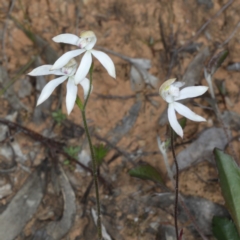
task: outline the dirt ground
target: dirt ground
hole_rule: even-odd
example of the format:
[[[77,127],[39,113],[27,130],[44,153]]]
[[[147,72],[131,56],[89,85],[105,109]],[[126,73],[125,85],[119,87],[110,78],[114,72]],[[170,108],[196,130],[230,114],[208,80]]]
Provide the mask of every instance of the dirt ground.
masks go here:
[[[65,99],[65,85],[56,89],[49,101],[36,108],[37,98],[44,84],[54,77],[37,78],[26,76],[32,69],[43,64],[53,64],[60,55],[76,47],[53,42],[51,38],[62,33],[72,33],[78,35],[84,30],[93,30],[98,38],[96,48],[105,50],[115,63],[117,79],[112,79],[98,61],[94,58],[93,89],[86,112],[87,118],[94,144],[102,144],[109,149],[100,168],[100,194],[103,223],[110,239],[139,240],[174,239],[173,196],[174,189],[169,178],[164,161],[157,144],[157,135],[164,141],[169,138],[168,124],[165,111],[167,105],[158,94],[159,87],[166,79],[175,78],[186,82],[186,85],[208,85],[204,77],[204,67],[211,68],[211,63],[218,52],[228,51],[228,56],[213,76],[213,85],[217,103],[224,122],[215,114],[210,93],[186,103],[193,111],[206,118],[206,122],[198,123],[188,120],[184,132],[184,139],[177,138],[175,144],[180,163],[180,192],[205,239],[214,239],[211,232],[211,219],[213,215],[227,215],[218,182],[218,177],[212,152],[215,146],[235,155],[237,162],[240,157],[238,138],[239,130],[239,86],[240,68],[232,64],[240,62],[239,44],[240,40],[240,1],[204,0],[101,0],[51,0],[31,0],[0,1],[2,30],[0,30],[1,48],[1,105],[0,112],[1,120],[0,183],[1,214],[0,225],[4,222],[6,228],[12,228],[9,232],[0,227],[0,239],[35,239],[96,240],[96,227],[92,216],[96,203],[91,173],[90,155],[79,109],[75,106],[71,114],[67,116]],[[128,173],[130,169],[146,163],[156,168],[162,177],[164,184],[132,177]],[[179,228],[183,230],[185,240],[202,239],[193,226],[193,222],[186,214],[186,209],[182,208],[179,211]],[[140,77],[135,79],[131,74],[131,58],[146,59],[151,60],[151,66],[145,69],[153,81],[149,83]],[[75,156],[87,169],[82,168],[63,153],[66,146],[71,147],[81,146]],[[51,114],[57,110],[66,115],[66,119],[57,124]],[[201,152],[198,138],[209,129],[214,130],[201,141],[205,143]],[[196,148],[190,153],[191,159],[186,159],[185,153],[196,140]],[[229,126],[233,139],[229,145],[231,137],[224,135],[223,126]],[[167,154],[171,167],[173,162],[170,149]],[[83,91],[79,88],[78,94],[82,99]],[[16,207],[6,212],[13,205],[9,203],[14,203]],[[11,126],[10,121],[19,124]],[[32,199],[30,204],[26,199]]]

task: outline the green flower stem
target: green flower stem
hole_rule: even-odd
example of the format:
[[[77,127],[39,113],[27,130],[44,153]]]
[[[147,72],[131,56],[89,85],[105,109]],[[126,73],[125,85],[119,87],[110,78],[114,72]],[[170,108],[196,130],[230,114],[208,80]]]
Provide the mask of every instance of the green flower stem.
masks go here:
[[[171,127],[171,148],[174,161],[176,169],[175,182],[175,199],[174,214],[175,230],[176,234],[176,238],[177,240],[179,239],[178,226],[178,202],[179,184],[179,167],[177,161],[175,152],[174,147],[174,137],[175,133],[173,129]]]
[[[76,102],[77,105],[81,111],[83,120],[84,127],[87,137],[90,149],[92,160],[92,168],[94,181],[96,198],[97,206],[97,214],[98,218],[97,221],[98,239],[101,240],[102,240],[102,230],[100,206],[99,188],[98,179],[98,172],[97,161],[96,161],[93,147],[89,131],[87,123],[85,110],[86,108],[91,91],[92,85],[92,79],[93,65],[92,65],[89,72],[90,76],[90,85],[88,93],[83,105],[79,97],[77,97]]]

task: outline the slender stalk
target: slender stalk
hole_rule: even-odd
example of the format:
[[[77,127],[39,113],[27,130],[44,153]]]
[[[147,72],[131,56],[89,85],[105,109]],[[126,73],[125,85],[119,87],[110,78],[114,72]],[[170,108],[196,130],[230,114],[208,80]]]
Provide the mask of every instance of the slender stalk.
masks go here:
[[[87,137],[90,149],[92,161],[93,178],[95,187],[96,200],[97,204],[97,217],[98,217],[97,221],[97,225],[98,239],[101,240],[102,240],[102,230],[100,206],[99,188],[98,179],[98,173],[97,160],[96,162],[93,146],[90,135],[87,123],[85,110],[88,102],[89,97],[91,92],[92,84],[92,79],[93,65],[92,65],[89,72],[90,76],[90,85],[88,93],[83,105],[82,104],[80,99],[78,97],[76,101],[76,102],[81,111],[82,116],[83,120],[84,127]]]
[[[212,83],[212,75],[208,73],[206,69],[204,69],[204,72],[205,78],[209,86],[212,99],[215,100],[213,104],[214,104],[214,110],[218,120],[220,120],[219,121],[228,141],[231,152],[234,159],[237,163],[239,166],[240,164],[238,158],[232,143],[231,140],[230,128],[228,124],[227,123],[223,121],[222,116],[220,111],[216,100]]]
[[[166,141],[164,145],[163,145],[159,136],[157,138],[158,146],[160,151],[163,156],[165,165],[168,173],[168,177],[169,177],[173,186],[174,188],[175,186],[175,182],[173,177],[173,173],[170,167],[168,162],[168,158],[166,150]],[[205,237],[202,231],[197,224],[194,218],[190,212],[184,201],[184,200],[180,193],[179,196],[179,202],[182,206],[185,211],[186,214],[192,223],[196,230],[202,238],[203,240],[207,240],[209,239]]]
[[[175,200],[174,219],[175,225],[176,239],[178,240],[178,235],[179,237],[178,230],[178,195],[179,189],[178,191],[179,185],[179,169],[175,153],[174,146],[174,132],[172,128],[171,130],[171,148],[174,161],[176,169],[175,182]]]

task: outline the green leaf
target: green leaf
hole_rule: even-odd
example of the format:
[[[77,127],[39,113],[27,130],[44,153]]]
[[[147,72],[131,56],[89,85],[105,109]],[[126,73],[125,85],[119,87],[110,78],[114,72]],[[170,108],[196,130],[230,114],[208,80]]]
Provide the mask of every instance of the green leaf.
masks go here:
[[[149,180],[160,183],[162,184],[163,182],[162,178],[160,174],[155,168],[148,164],[144,164],[144,165],[137,166],[137,167],[130,170],[129,172],[130,176],[146,180]]]
[[[214,55],[210,60],[207,65],[207,70],[209,74],[213,75],[222,64],[227,57],[229,53],[227,50],[223,50],[219,52]]]
[[[229,53],[227,50],[225,50],[221,51],[218,55],[219,56],[218,59],[216,66],[215,71],[220,67],[227,57]]]
[[[217,240],[240,240],[236,227],[232,221],[226,218],[214,216],[212,222],[212,228],[213,234]]]
[[[224,96],[228,95],[227,94],[226,84],[225,80],[219,80],[217,79],[216,78],[215,83],[220,93]]]
[[[63,164],[66,165],[70,165],[71,162],[68,160],[64,160]]]
[[[239,233],[240,233],[240,169],[230,155],[226,154],[221,150],[220,150],[216,148],[214,150],[215,158],[219,175],[220,183],[221,188],[223,197],[224,197],[226,206],[232,217]]]
[[[58,122],[56,123],[60,125],[66,118],[66,115],[61,112],[63,111],[60,110],[58,110],[52,113],[52,118],[53,116],[54,121]]]
[[[102,162],[104,158],[107,154],[109,150],[109,149],[104,146],[103,144],[100,144],[96,146],[93,146],[94,150],[95,158],[97,162],[98,166],[101,165]]]
[[[70,156],[74,158],[76,158],[81,148],[79,147],[81,146],[68,146],[70,147],[65,147],[63,148],[64,152],[65,152]]]

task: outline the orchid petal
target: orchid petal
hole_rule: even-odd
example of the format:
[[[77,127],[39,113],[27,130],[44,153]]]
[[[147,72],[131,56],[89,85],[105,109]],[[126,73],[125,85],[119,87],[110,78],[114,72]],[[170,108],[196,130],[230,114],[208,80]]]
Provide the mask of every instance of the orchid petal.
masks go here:
[[[177,134],[182,138],[183,138],[183,131],[177,119],[176,114],[174,109],[174,105],[173,104],[175,103],[172,103],[168,105],[168,116],[169,122],[172,128],[175,132]]]
[[[185,82],[177,81],[172,84],[172,85],[178,88],[180,88],[184,86],[185,84]]]
[[[77,84],[81,82],[87,75],[91,66],[92,60],[91,52],[90,51],[86,51],[86,52],[82,58],[80,65],[75,75],[75,84]]]
[[[73,109],[77,96],[77,87],[74,83],[74,81],[73,77],[70,77],[67,83],[67,87],[66,102],[66,106],[68,115],[70,114]]]
[[[202,121],[206,121],[206,119],[198,115],[192,111],[187,107],[180,103],[176,102],[174,102],[173,105],[176,111],[183,116],[193,121],[201,122]]]
[[[115,67],[113,62],[109,56],[103,52],[95,50],[91,50],[91,52],[99,61],[107,71],[111,77],[116,78],[116,76]]]
[[[90,82],[88,78],[84,78],[80,83],[83,89],[84,93],[84,99],[86,99],[89,89],[90,85]],[[93,87],[92,85],[91,90],[92,92]]]
[[[174,98],[175,102],[177,100],[181,100],[183,99],[197,97],[205,93],[208,89],[208,87],[204,86],[192,86],[184,88],[180,91],[180,92],[179,96]]]
[[[39,97],[37,102],[37,106],[43,102],[48,98],[49,98],[49,97],[58,85],[59,85],[63,82],[69,77],[67,76],[63,76],[52,80],[45,85]]]
[[[52,66],[53,65],[43,65],[41,66],[40,66],[34,69],[29,73],[28,74],[28,75],[33,76],[49,75],[53,74],[54,75],[65,75],[62,71],[58,69],[56,70],[51,70]]]
[[[64,54],[56,61],[52,67],[52,69],[59,69],[63,67],[73,58],[77,56],[86,51],[85,49],[79,49],[77,50],[73,50],[68,52]]]
[[[63,43],[75,45],[77,46],[77,42],[79,39],[79,37],[73,34],[65,33],[67,34],[62,34],[58,35],[51,39],[55,42],[59,43]]]

